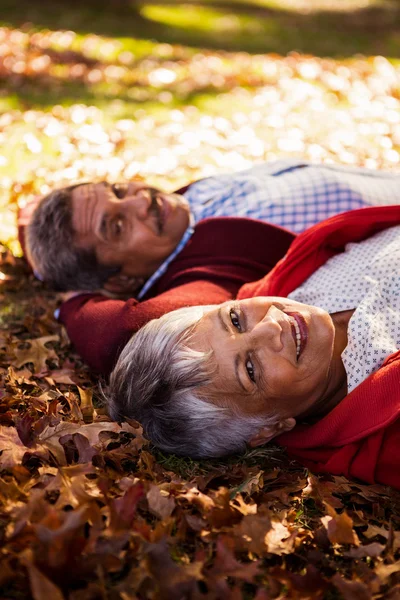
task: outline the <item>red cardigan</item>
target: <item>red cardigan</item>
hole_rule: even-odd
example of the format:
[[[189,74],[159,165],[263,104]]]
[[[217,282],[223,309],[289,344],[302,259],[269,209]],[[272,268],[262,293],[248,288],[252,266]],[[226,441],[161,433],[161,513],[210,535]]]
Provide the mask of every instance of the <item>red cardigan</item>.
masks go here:
[[[371,375],[326,416],[314,425],[300,425],[277,438],[278,442],[286,447],[291,454],[315,470],[359,478],[370,483],[376,482],[391,485],[400,489],[400,378],[400,350],[387,359],[379,370]],[[285,296],[297,287],[332,256],[344,250],[345,243],[360,241],[383,229],[400,224],[400,208],[396,206],[365,208],[338,215],[316,225],[298,236],[285,257],[270,273],[260,280],[243,286],[237,297],[244,298],[261,295]]]
[[[66,327],[69,336],[77,351],[92,368],[100,373],[107,374],[111,371],[120,352],[133,333],[149,321],[173,310],[186,306],[212,304],[218,304],[235,297],[240,287],[245,283],[260,277],[271,270],[288,249],[295,235],[287,230],[255,220],[243,218],[218,217],[202,220],[195,228],[195,232],[184,249],[169,266],[166,272],[151,289],[143,301],[139,302],[133,298],[126,301],[110,299],[98,294],[82,294],[61,305],[60,320]]]

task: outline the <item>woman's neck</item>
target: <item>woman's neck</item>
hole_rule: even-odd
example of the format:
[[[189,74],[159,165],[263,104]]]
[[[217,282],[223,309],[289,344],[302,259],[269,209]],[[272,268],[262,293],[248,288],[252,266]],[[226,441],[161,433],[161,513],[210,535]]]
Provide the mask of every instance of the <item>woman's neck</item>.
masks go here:
[[[340,365],[341,375],[338,379],[338,383],[334,388],[330,390],[329,394],[318,401],[305,413],[299,417],[298,422],[311,424],[319,420],[325,416],[338,405],[343,398],[347,395],[347,378],[345,369],[341,359],[341,355],[347,345],[348,341],[347,334],[349,321],[355,310],[347,310],[332,314],[331,317],[335,327],[335,338],[332,358]]]
[[[350,319],[354,313],[354,309],[331,314],[331,317],[335,327],[335,332],[334,353],[336,356],[342,354],[347,345],[348,341],[348,326]]]

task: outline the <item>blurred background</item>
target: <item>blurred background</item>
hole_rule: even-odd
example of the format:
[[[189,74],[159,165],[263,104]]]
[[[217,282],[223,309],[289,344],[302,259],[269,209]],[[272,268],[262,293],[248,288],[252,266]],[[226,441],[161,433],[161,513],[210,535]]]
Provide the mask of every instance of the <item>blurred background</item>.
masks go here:
[[[202,0],[179,3],[166,0],[150,3],[127,0],[1,0],[0,19],[0,239],[18,253],[15,223],[16,207],[31,196],[71,182],[95,179],[113,181],[141,176],[166,189],[174,189],[194,179],[214,173],[245,168],[256,162],[288,156],[301,156],[317,162],[332,162],[400,170],[400,1],[392,0]]]

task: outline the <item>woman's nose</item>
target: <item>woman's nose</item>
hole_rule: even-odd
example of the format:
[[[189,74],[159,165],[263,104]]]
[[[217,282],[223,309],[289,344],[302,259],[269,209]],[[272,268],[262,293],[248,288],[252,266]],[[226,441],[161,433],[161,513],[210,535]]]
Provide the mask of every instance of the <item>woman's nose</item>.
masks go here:
[[[257,344],[262,348],[268,348],[275,352],[279,352],[283,349],[282,334],[282,327],[272,316],[266,315],[253,329],[253,335]]]

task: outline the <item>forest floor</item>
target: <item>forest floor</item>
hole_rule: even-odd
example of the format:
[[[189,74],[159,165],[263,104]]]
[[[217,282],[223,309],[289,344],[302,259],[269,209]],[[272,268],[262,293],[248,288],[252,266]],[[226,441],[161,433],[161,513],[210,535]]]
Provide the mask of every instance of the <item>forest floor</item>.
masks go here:
[[[357,165],[400,172],[400,6],[398,2],[261,1],[250,3],[221,1],[131,3],[120,0],[111,12],[104,2],[18,2],[3,0],[0,18],[0,444],[0,598],[45,600],[210,599],[223,600],[289,598],[400,599],[400,494],[385,487],[312,474],[273,445],[225,460],[199,462],[163,454],[148,444],[135,422],[120,426],[109,421],[101,404],[98,383],[70,346],[65,332],[52,316],[60,299],[33,277],[20,255],[16,227],[16,210],[35,195],[74,181],[95,180],[119,181],[139,176],[170,191],[206,175],[245,168],[256,162],[298,156],[319,162]]]

